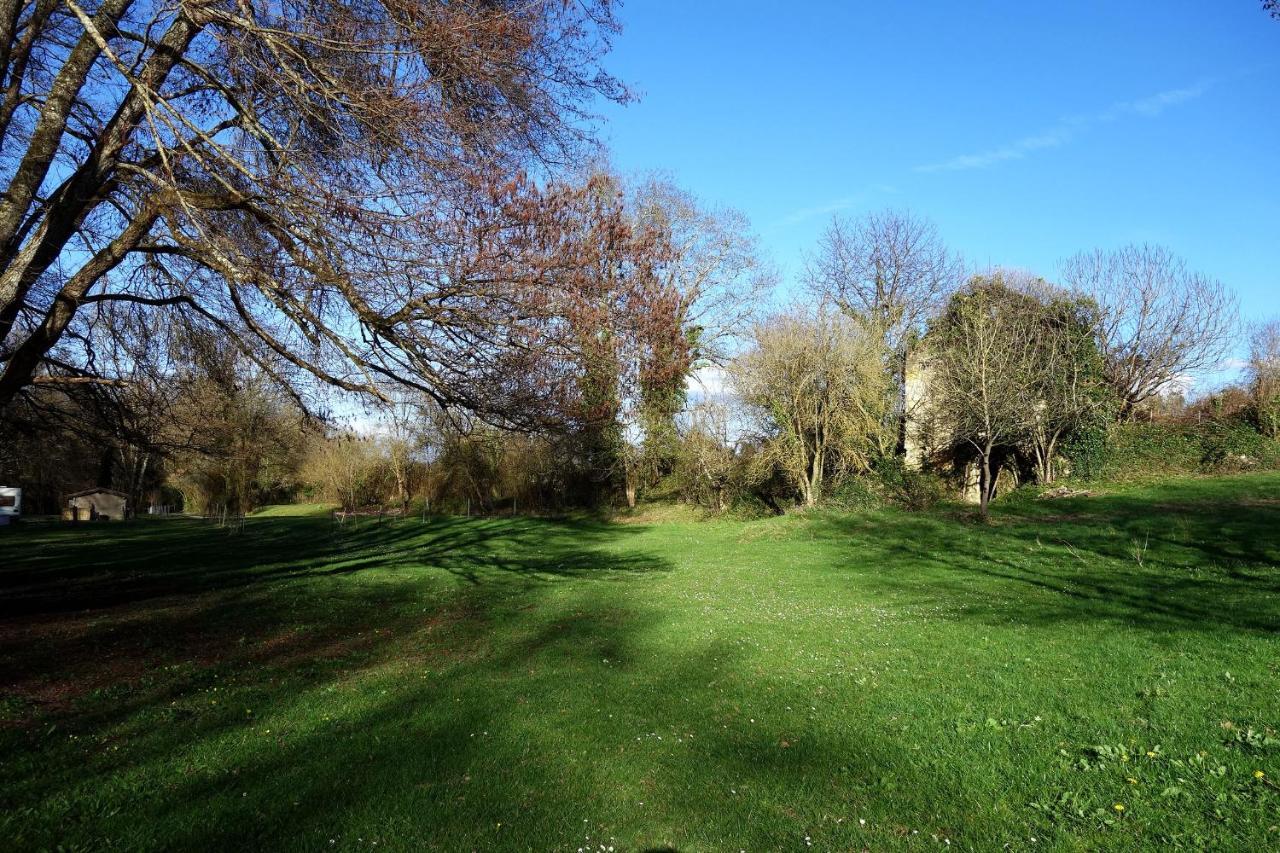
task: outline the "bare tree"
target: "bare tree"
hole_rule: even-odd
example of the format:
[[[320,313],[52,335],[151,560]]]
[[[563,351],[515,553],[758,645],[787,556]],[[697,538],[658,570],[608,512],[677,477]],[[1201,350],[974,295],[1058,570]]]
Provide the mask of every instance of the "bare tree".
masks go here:
[[[382,449],[394,488],[394,500],[404,510],[414,496],[416,472],[422,467],[419,463],[429,456],[435,436],[436,405],[428,398],[393,392],[393,401],[379,407],[379,416],[373,434]]]
[[[303,464],[302,475],[319,488],[325,499],[336,503],[345,511],[354,511],[371,504],[383,504],[389,482],[386,459],[382,449],[374,437],[348,432],[330,436],[317,436]]]
[[[1024,372],[1034,380],[1035,403],[1028,441],[1038,482],[1051,485],[1056,479],[1057,456],[1065,439],[1102,423],[1112,415],[1111,394],[1103,373],[1103,361],[1093,336],[1096,308],[1090,301],[1070,298],[1069,294],[1048,292],[1024,308],[1029,317],[1037,318],[1035,360]]]
[[[244,513],[265,502],[288,500],[294,496],[298,472],[311,428],[292,399],[226,341],[206,336],[193,336],[182,340],[182,360],[163,376],[146,380],[133,378],[124,390],[128,397],[119,408],[136,418],[142,415],[151,424],[149,444],[166,463],[173,484],[181,489],[187,509],[209,514],[220,512]],[[151,400],[140,409],[141,398]]]
[[[1251,331],[1250,342],[1250,355],[1247,373],[1258,424],[1261,431],[1273,438],[1280,437],[1280,319],[1274,319],[1254,325]]]
[[[1116,251],[1096,251],[1077,254],[1063,263],[1063,279],[1068,286],[1095,301],[1099,308],[1096,335],[1105,360],[1105,373],[1119,400],[1121,417],[1131,418],[1138,406],[1172,384],[1200,372],[1216,368],[1232,343],[1237,330],[1237,298],[1222,282],[1188,268],[1185,262],[1161,246],[1128,245]]]
[[[762,421],[766,453],[792,481],[808,507],[814,506],[822,498],[826,476],[834,472],[868,470],[873,459],[892,448],[892,440],[884,431],[887,380],[878,335],[859,322],[834,313],[811,314],[791,313],[774,318],[754,328],[751,348],[734,361],[730,370],[734,388],[746,405],[755,411]]]
[[[650,484],[674,467],[678,441],[676,417],[686,402],[686,386],[691,372],[701,367],[723,366],[758,315],[775,281],[775,271],[761,260],[756,241],[745,216],[736,210],[706,208],[691,194],[659,176],[647,176],[629,191],[631,214],[640,227],[660,237],[666,250],[661,262],[653,267],[655,295],[661,294],[662,307],[670,316],[661,336],[650,335],[639,375],[639,396],[635,410],[643,442],[634,455],[635,474]]]
[[[382,381],[397,380],[453,404],[482,406],[486,395],[510,397],[508,409],[520,411],[511,377],[547,380],[530,367],[528,357],[557,301],[543,296],[565,264],[537,225],[550,202],[517,178],[521,164],[570,161],[584,140],[584,107],[597,95],[623,101],[628,95],[597,63],[616,27],[609,0],[456,3],[434,0],[290,0],[269,4],[213,0],[11,0],[0,13],[0,406],[33,383],[118,382],[100,374],[91,330],[120,312],[179,312],[183,322],[225,337],[281,382],[302,377],[377,395]]]
[[[834,304],[842,313],[874,328],[883,341],[885,368],[892,381],[885,387],[892,403],[885,408],[886,428],[897,436],[897,442],[905,448],[907,413],[906,379],[909,342],[963,280],[963,262],[946,247],[933,223],[906,211],[884,210],[851,220],[835,216],[820,239],[817,253],[807,261],[806,287],[817,301]]]
[[[807,287],[816,298],[832,302],[848,316],[862,318],[883,331],[887,348],[896,352],[903,346],[906,337],[920,326],[963,281],[963,264],[945,246],[934,224],[907,211],[886,210],[851,220],[835,216],[820,239],[817,254],[809,259],[806,274]]]
[[[660,177],[651,176],[642,181],[632,193],[634,214],[646,227],[665,236],[670,248],[666,263],[656,272],[666,287],[679,295],[679,322],[688,332],[700,360],[716,364],[725,364],[738,340],[748,332],[759,315],[763,304],[776,281],[776,271],[761,259],[759,247],[745,215],[733,209],[705,207],[689,192]]]

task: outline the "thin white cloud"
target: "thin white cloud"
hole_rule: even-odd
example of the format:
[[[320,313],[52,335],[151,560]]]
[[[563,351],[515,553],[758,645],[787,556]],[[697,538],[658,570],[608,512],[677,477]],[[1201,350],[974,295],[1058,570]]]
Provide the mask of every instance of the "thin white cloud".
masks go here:
[[[1159,115],[1168,108],[1197,98],[1206,93],[1211,85],[1211,81],[1203,81],[1193,86],[1165,91],[1129,104],[1130,110],[1147,117],[1154,117]]]
[[[866,202],[875,194],[892,194],[898,191],[895,186],[887,184],[880,184],[860,192],[845,196],[817,205],[799,208],[768,224],[764,230],[768,232],[792,226],[817,217],[826,217],[844,210],[855,207]]]
[[[823,204],[796,209],[785,216],[771,223],[770,228],[786,227],[812,218],[826,216],[850,208],[860,201],[861,196],[847,196]]]
[[[961,155],[940,163],[923,165],[916,168],[917,172],[956,171],[986,168],[1010,160],[1022,159],[1032,152],[1061,146],[1071,139],[1071,134],[1064,129],[1059,128],[1039,135],[1026,137],[1007,145],[977,153]]]
[[[1091,127],[1116,121],[1128,116],[1157,117],[1168,109],[1200,97],[1212,87],[1214,81],[1204,80],[1192,86],[1170,89],[1136,100],[1116,103],[1102,112],[1063,118],[1047,130],[1027,136],[1008,144],[978,152],[960,155],[944,161],[916,166],[914,171],[924,173],[971,170],[988,168],[1006,161],[1022,159],[1035,152],[1063,146]]]

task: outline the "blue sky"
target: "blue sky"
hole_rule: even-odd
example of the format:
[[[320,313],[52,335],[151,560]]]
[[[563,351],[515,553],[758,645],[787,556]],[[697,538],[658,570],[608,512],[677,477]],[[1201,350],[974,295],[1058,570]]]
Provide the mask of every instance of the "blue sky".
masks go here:
[[[1023,267],[1053,278],[1060,259],[1079,250],[1140,241],[1160,242],[1238,290],[1246,317],[1280,314],[1280,22],[1268,18],[1255,0],[1137,2],[793,3],[631,0],[620,10],[624,30],[607,65],[643,96],[637,104],[605,110],[604,137],[622,171],[662,170],[707,202],[739,208],[750,217],[767,253],[791,283],[832,212],[851,215],[885,207],[907,208],[934,220],[949,244],[975,263]]]

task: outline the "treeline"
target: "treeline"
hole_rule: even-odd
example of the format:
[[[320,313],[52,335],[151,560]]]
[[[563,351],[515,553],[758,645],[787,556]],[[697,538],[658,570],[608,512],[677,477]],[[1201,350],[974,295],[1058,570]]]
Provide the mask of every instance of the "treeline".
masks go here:
[[[1125,475],[1128,470],[1240,469],[1280,463],[1280,322],[1255,326],[1243,382],[1187,403],[1179,382],[1220,364],[1237,332],[1234,300],[1223,284],[1191,270],[1164,249],[1143,246],[1076,256],[1064,264],[1063,285],[1020,271],[968,272],[927,221],[895,211],[832,223],[808,264],[805,299],[764,317],[757,311],[770,280],[736,214],[708,213],[669,183],[610,179],[634,219],[659,219],[685,235],[683,255],[667,271],[669,292],[683,295],[660,348],[634,331],[655,318],[620,310],[595,312],[582,349],[564,355],[570,393],[536,424],[498,421],[401,388],[391,401],[366,407],[354,426],[332,413],[319,415],[236,348],[209,336],[172,333],[167,371],[122,385],[45,388],[23,396],[5,421],[5,475],[26,484],[33,511],[55,511],[61,493],[95,483],[128,491],[138,508],[156,504],[202,513],[243,513],[270,502],[311,501],[358,509],[475,514],[560,511],[675,499],[716,511],[782,512],[792,507],[890,502],[914,507],[966,492],[984,511],[998,491],[1033,482]]]
[[[177,505],[201,513],[243,512],[267,502],[312,497],[347,507],[429,502],[443,511],[523,506],[543,510],[605,505],[671,472],[689,376],[700,365],[723,363],[766,299],[774,274],[760,259],[745,219],[735,211],[709,208],[666,180],[650,176],[630,180],[599,169],[538,194],[517,242],[506,232],[484,251],[508,251],[542,264],[543,289],[506,303],[484,294],[467,294],[467,304],[494,299],[484,312],[509,311],[472,331],[509,336],[512,323],[527,323],[518,342],[472,349],[446,360],[421,363],[407,359],[395,375],[380,374],[367,392],[281,368],[238,340],[206,329],[185,311],[100,314],[116,380],[37,382],[25,387],[5,409],[6,456],[0,475],[28,486],[30,508],[52,513],[63,493],[94,485],[126,490],[137,507]],[[362,410],[361,429],[340,428],[345,418]],[[444,372],[451,375],[446,388],[434,383]],[[449,314],[448,299],[430,309]],[[478,224],[470,240],[488,236]],[[397,311],[428,309],[405,303]]]
[[[1019,270],[972,272],[944,244],[933,224],[907,213],[888,211],[853,220],[834,219],[808,263],[805,298],[742,328],[731,357],[687,361],[674,370],[661,416],[620,396],[610,397],[609,417],[580,433],[515,433],[476,424],[457,429],[437,419],[430,434],[408,444],[421,460],[418,496],[445,511],[555,510],[572,506],[633,504],[639,499],[680,500],[713,510],[784,511],[789,507],[886,501],[917,507],[957,493],[971,496],[984,514],[996,493],[1026,483],[1052,484],[1064,474],[1080,479],[1121,475],[1141,465],[1143,438],[1154,446],[1181,434],[1180,452],[1155,469],[1222,470],[1280,463],[1276,440],[1280,393],[1280,326],[1275,321],[1250,328],[1251,354],[1241,382],[1187,404],[1182,396],[1191,377],[1220,369],[1240,333],[1235,298],[1223,283],[1193,270],[1162,247],[1142,246],[1079,254],[1064,262],[1061,285]],[[700,388],[688,379],[700,364],[720,387]],[[349,503],[331,490],[326,498]]]
[[[135,503],[234,513],[286,499],[322,499],[349,507],[430,502],[443,511],[557,510],[674,497],[720,510],[742,504],[773,512],[880,489],[917,503],[953,487],[973,492],[983,507],[1007,481],[1052,481],[1083,448],[1105,444],[1110,426],[1144,417],[1171,388],[1218,366],[1237,325],[1230,291],[1157,247],[1080,254],[1065,265],[1060,285],[1018,273],[968,270],[927,221],[895,212],[833,222],[809,261],[804,300],[768,317],[773,279],[741,214],[708,207],[662,178],[624,179],[603,167],[591,109],[601,99],[625,103],[632,94],[600,65],[618,29],[615,4],[606,0],[460,3],[423,0],[264,4],[87,1],[79,5],[18,3],[2,22],[0,126],[0,479],[25,487],[32,510],[53,512],[66,492],[98,484],[128,492]],[[1259,330],[1246,393],[1258,428],[1275,433],[1275,338]],[[335,426],[364,405],[378,413],[359,428]]]

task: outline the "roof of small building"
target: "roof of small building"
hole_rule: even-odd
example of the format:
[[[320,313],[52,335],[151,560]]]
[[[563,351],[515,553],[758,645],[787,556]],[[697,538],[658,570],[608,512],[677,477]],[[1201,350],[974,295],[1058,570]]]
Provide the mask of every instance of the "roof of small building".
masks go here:
[[[106,494],[127,499],[128,497],[127,493],[108,488],[96,487],[66,495],[67,500],[94,494]]]

